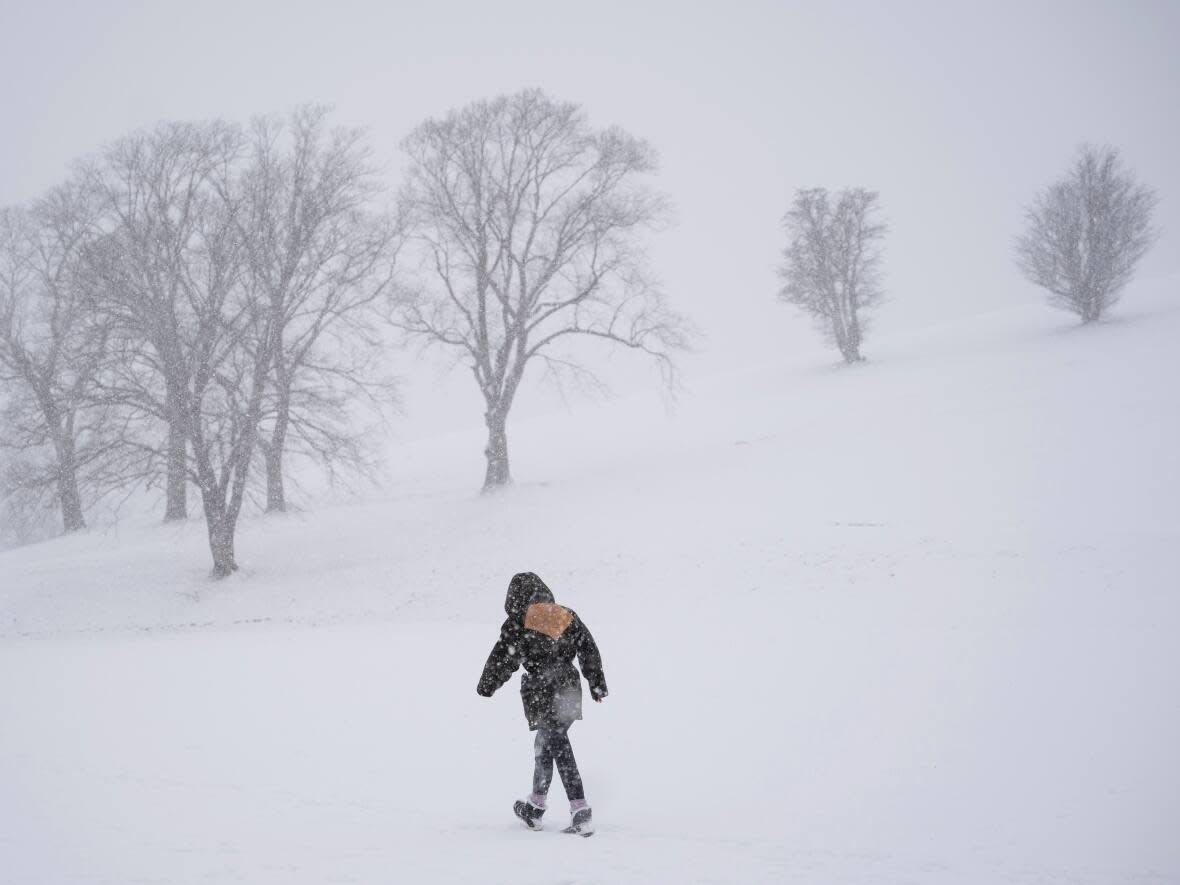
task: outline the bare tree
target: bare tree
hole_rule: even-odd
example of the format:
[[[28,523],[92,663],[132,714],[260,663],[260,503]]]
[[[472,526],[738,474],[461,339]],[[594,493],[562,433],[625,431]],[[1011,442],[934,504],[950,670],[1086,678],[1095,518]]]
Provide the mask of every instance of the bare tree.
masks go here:
[[[268,304],[246,272],[247,249],[242,235],[240,177],[247,143],[238,128],[218,122],[206,124],[170,124],[118,141],[90,171],[91,182],[110,215],[111,230],[90,253],[95,276],[103,281],[104,309],[115,320],[124,349],[118,386],[126,395],[123,400],[163,418],[169,428],[168,478],[171,501],[176,459],[200,492],[216,578],[236,571],[234,540],[261,416],[262,404],[273,355]]]
[[[1063,178],[1039,193],[1026,213],[1027,229],[1016,241],[1017,266],[1031,282],[1048,290],[1051,305],[1077,313],[1084,324],[1097,321],[1119,298],[1139,262],[1157,238],[1150,220],[1157,201],[1155,194],[1126,171],[1116,148],[1085,145],[1080,149],[1072,167]]]
[[[580,106],[556,101],[536,89],[471,104],[438,119],[425,121],[402,144],[410,160],[403,202],[413,242],[419,247],[428,281],[404,303],[397,326],[453,351],[469,365],[484,401],[487,432],[485,492],[511,482],[506,422],[526,368],[535,359],[551,372],[590,373],[585,364],[553,347],[573,337],[601,339],[655,358],[670,383],[674,378],[673,352],[688,343],[688,325],[666,307],[662,295],[645,274],[639,234],[656,227],[666,215],[665,200],[642,183],[656,168],[655,152],[644,142],[616,128],[593,130]]]
[[[396,247],[396,226],[374,213],[371,204],[380,191],[360,129],[328,128],[328,108],[307,105],[292,114],[287,124],[264,118],[253,126],[251,167],[245,178],[245,210],[241,219],[248,248],[248,267],[270,312],[273,365],[259,442],[265,461],[267,511],[285,511],[284,455],[293,447],[335,470],[341,463],[356,467],[365,461],[348,404],[354,399],[386,392],[371,360],[378,348],[376,310],[389,290]]]
[[[781,299],[800,308],[813,317],[818,327],[838,348],[847,364],[863,360],[861,347],[867,327],[865,312],[883,299],[879,276],[880,244],[887,227],[878,220],[878,193],[859,188],[840,192],[833,203],[826,188],[798,190],[793,205],[783,219],[790,241],[784,252],[785,263],[779,272],[785,283],[779,294]]]
[[[0,441],[23,455],[6,478],[11,491],[17,486],[32,494],[44,489],[59,503],[63,528],[67,533],[85,527],[82,486],[87,479],[98,482],[115,445],[110,435],[109,407],[97,399],[97,376],[106,355],[109,327],[97,311],[80,269],[82,251],[96,236],[97,211],[86,190],[73,181],[52,191],[29,211],[0,210],[0,382],[7,390]]]

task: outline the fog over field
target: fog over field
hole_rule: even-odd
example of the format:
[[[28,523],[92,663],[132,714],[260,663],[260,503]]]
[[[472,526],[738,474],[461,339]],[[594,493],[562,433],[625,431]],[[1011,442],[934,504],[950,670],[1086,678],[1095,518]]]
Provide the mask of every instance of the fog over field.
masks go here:
[[[1180,883],[1180,645],[1180,359],[1180,7],[1173,3],[540,4],[0,3],[0,730],[0,879],[12,883],[393,882]]]

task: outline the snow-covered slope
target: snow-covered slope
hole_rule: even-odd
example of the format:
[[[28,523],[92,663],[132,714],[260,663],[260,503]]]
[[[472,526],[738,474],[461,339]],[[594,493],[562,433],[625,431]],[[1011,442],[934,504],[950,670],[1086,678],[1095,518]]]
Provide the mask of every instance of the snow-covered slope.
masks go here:
[[[877,342],[868,365],[839,369],[810,354],[699,382],[671,416],[653,399],[622,400],[522,422],[511,430],[517,486],[501,496],[477,497],[482,439],[472,431],[392,451],[393,482],[381,500],[244,523],[238,544],[244,572],[223,583],[208,583],[202,526],[127,525],[0,554],[0,857],[5,881],[22,882],[1015,882],[1180,882],[1180,642],[1180,399],[1176,390],[1180,309],[1162,299],[1085,330],[1033,308]],[[571,732],[601,833],[590,841],[521,831],[509,807],[527,789],[532,752],[513,683],[488,702],[473,687],[498,626],[508,577],[536,570],[589,622],[602,648],[612,695]],[[564,816],[556,785],[549,817]]]

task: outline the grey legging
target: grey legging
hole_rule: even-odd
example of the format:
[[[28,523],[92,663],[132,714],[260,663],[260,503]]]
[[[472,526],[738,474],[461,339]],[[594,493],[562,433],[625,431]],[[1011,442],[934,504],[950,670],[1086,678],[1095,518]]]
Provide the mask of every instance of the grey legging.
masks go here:
[[[543,726],[538,728],[534,745],[535,763],[533,790],[537,795],[546,795],[551,784],[555,762],[569,801],[584,799],[584,789],[568,735],[568,726],[560,728],[547,728]]]

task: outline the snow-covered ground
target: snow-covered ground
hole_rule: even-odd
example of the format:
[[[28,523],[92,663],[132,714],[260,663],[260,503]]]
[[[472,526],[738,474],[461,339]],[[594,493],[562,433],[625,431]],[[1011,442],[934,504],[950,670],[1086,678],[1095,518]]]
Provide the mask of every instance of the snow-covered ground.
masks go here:
[[[1087,329],[1035,307],[870,343],[871,364],[843,369],[811,353],[696,382],[673,416],[642,396],[533,419],[511,427],[516,487],[494,498],[478,497],[482,440],[476,431],[420,442],[391,451],[392,483],[383,499],[243,523],[238,544],[244,571],[227,582],[209,583],[202,525],[126,524],[0,554],[0,880],[6,883],[427,882],[1180,883],[1180,306],[1165,298],[1130,301],[1115,320]],[[588,841],[555,834],[566,815],[559,786],[551,793],[550,833],[529,834],[510,816],[511,801],[527,792],[532,753],[514,682],[488,701],[473,688],[496,632],[509,576],[536,570],[589,623],[602,649],[611,696],[571,732],[600,833]]]

